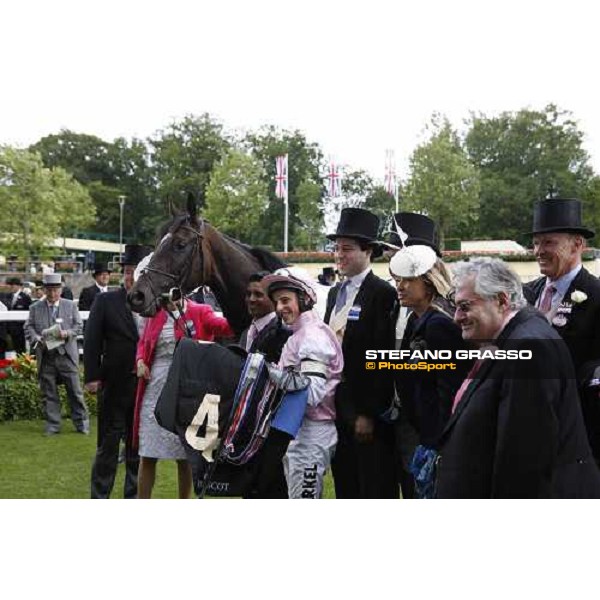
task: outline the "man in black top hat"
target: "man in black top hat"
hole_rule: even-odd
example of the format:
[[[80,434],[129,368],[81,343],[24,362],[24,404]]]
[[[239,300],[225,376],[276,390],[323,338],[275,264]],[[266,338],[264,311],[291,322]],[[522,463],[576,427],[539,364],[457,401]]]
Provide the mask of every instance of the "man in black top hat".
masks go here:
[[[529,303],[537,307],[546,317],[567,344],[577,373],[578,386],[587,431],[595,458],[600,461],[600,401],[598,397],[600,374],[600,281],[582,266],[582,254],[586,246],[586,240],[594,236],[594,232],[582,224],[582,203],[576,199],[551,198],[537,202],[534,207],[533,230],[534,253],[538,262],[542,276],[524,286],[524,294]]]
[[[377,241],[379,218],[371,212],[358,208],[347,208],[342,210],[336,233],[326,236],[335,242],[335,258],[339,273],[346,279],[331,289],[328,296],[325,320],[336,334],[342,346],[344,359],[343,379],[336,389],[336,424],[338,432],[338,443],[332,467],[337,498],[399,498],[394,462],[394,438],[392,425],[383,418],[391,404],[393,396],[392,378],[365,370],[365,353],[367,349],[394,349],[392,321],[396,297],[395,290],[371,271],[371,261],[382,252]]]
[[[90,392],[98,394],[98,427],[97,450],[91,474],[91,498],[103,499],[109,497],[113,487],[118,464],[119,447],[121,439],[125,439],[125,455],[126,475],[124,485],[124,498],[133,498],[137,497],[137,475],[139,459],[136,451],[131,448],[134,403],[136,386],[135,365],[136,348],[139,335],[138,324],[126,301],[127,294],[133,285],[133,277],[135,268],[142,258],[151,252],[151,248],[139,245],[126,245],[122,260],[123,282],[121,289],[97,295],[92,306],[84,337],[84,376],[85,386]]]
[[[89,311],[98,293],[99,294],[108,291],[108,286],[111,271],[108,267],[107,263],[102,262],[94,263],[93,276],[95,282],[94,284],[82,290],[79,298],[78,307],[80,311]]]
[[[11,277],[6,280],[9,287],[9,292],[6,296],[4,302],[8,310],[19,311],[29,310],[32,301],[30,296],[23,291],[23,287],[21,279],[17,277]],[[23,326],[22,322],[10,322],[6,324],[6,329],[12,340],[14,350],[19,353],[25,352],[26,348]]]
[[[335,281],[336,277],[335,269],[332,267],[324,267],[321,274],[319,274],[317,278],[319,283],[329,287],[335,285]]]

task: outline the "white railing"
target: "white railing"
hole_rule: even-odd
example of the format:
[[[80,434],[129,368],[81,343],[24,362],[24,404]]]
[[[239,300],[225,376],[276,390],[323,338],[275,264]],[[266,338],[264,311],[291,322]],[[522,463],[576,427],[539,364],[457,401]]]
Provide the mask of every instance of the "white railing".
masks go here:
[[[25,322],[28,318],[29,314],[29,310],[21,311],[10,311],[0,311],[0,322]],[[80,315],[83,321],[87,320],[89,317],[89,311],[80,311]]]

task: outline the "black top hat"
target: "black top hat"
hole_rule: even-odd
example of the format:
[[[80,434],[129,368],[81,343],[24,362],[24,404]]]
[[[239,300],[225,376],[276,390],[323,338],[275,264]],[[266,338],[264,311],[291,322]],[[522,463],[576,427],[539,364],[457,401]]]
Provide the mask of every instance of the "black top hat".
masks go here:
[[[21,286],[22,284],[22,282],[20,278],[18,277],[10,277],[6,279],[6,284],[9,285],[16,285]]]
[[[399,245],[409,246],[414,245],[425,245],[430,247],[435,251],[438,256],[442,256],[439,249],[439,236],[435,222],[430,218],[421,214],[409,212],[400,212],[393,215],[394,222],[391,229],[396,229],[396,223],[408,236],[404,243]],[[398,241],[401,241],[398,235]]]
[[[335,271],[334,267],[324,267],[322,270],[322,275],[325,276],[335,276]]]
[[[149,246],[142,245],[138,244],[127,244],[125,247],[125,251],[122,257],[121,261],[121,265],[131,265],[136,266],[142,259],[154,250]]]
[[[367,210],[359,208],[344,208],[341,212],[340,219],[335,233],[327,235],[327,239],[334,240],[340,237],[352,238],[367,242],[374,243],[378,235],[379,223],[379,218],[374,214]]]
[[[582,208],[581,201],[577,199],[550,198],[536,202],[534,206],[533,223],[533,227],[532,234],[556,232],[561,232],[578,233],[588,239],[594,237],[595,232],[582,225]]]
[[[113,271],[112,270],[108,268],[108,264],[104,262],[96,262],[93,266],[93,273],[92,271],[93,276],[95,276],[101,273],[106,272],[110,273]]]

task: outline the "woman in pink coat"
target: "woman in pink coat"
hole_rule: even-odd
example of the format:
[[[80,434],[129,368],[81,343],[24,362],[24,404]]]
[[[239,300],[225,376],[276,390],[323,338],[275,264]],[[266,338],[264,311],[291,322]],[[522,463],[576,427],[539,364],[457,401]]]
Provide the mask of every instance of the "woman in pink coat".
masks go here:
[[[182,307],[181,302],[171,303],[146,321],[143,333],[138,343],[136,360],[138,380],[134,418],[134,445],[139,445],[140,464],[138,478],[138,498],[151,498],[156,475],[156,466],[158,459],[173,459],[177,461],[179,498],[190,498],[192,486],[192,474],[183,446],[176,435],[159,426],[154,415],[155,406],[166,381],[177,341],[183,337],[191,337],[196,340],[213,341],[215,337],[232,337],[233,333],[226,319],[216,316],[210,306],[185,300]]]

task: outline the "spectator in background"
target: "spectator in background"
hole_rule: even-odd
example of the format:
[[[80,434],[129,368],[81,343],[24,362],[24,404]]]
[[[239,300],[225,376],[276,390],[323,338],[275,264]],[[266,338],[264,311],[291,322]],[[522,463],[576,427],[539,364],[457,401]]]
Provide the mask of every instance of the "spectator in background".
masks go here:
[[[76,340],[82,329],[82,322],[77,307],[73,301],[61,298],[62,283],[60,274],[45,274],[43,280],[46,298],[37,302],[30,307],[28,319],[24,327],[29,342],[36,355],[39,381],[46,412],[46,435],[54,435],[59,433],[61,424],[61,412],[57,386],[60,382],[65,384],[71,411],[71,418],[78,433],[89,434],[89,418],[80,383],[78,366],[79,362],[78,350]]]
[[[319,283],[326,286],[331,286],[335,285],[336,277],[335,269],[332,267],[324,267],[321,274],[319,274],[317,278]]]
[[[11,277],[6,280],[9,287],[9,292],[6,297],[6,304],[8,309],[12,311],[28,311],[32,302],[31,297],[23,291],[23,287],[21,279],[17,277]],[[11,337],[13,345],[13,350],[18,353],[22,353],[26,351],[25,335],[22,322],[9,322],[6,327],[7,333]]]
[[[34,303],[41,299],[45,299],[44,289],[42,280],[36,280],[32,289],[32,303]]]
[[[79,298],[78,307],[80,311],[89,311],[91,308],[97,294],[107,292],[111,272],[106,263],[101,262],[99,263],[95,263],[93,271],[93,276],[95,283],[87,287],[82,290]]]

